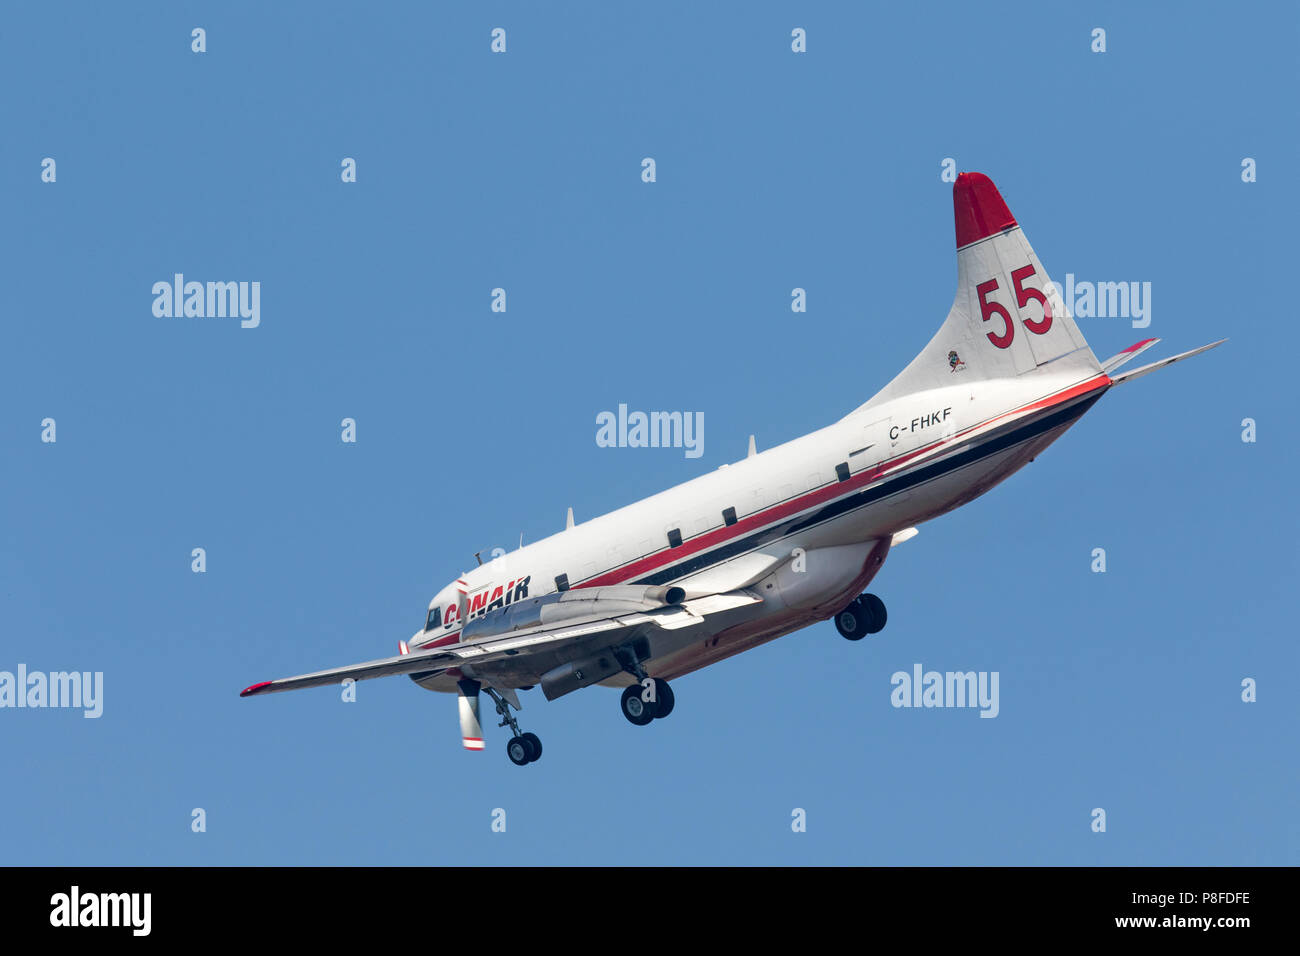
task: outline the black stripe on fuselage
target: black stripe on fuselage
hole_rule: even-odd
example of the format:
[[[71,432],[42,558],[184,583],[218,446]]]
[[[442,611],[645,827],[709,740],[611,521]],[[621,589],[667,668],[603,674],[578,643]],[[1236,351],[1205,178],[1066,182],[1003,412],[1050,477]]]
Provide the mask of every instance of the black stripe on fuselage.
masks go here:
[[[1101,397],[1106,389],[1100,389],[1096,394],[1088,395],[1071,405],[936,462],[918,468],[828,503],[815,511],[763,529],[732,541],[636,580],[637,584],[656,585],[668,583],[754,549],[824,523],[885,498],[942,476],[1078,419]]]

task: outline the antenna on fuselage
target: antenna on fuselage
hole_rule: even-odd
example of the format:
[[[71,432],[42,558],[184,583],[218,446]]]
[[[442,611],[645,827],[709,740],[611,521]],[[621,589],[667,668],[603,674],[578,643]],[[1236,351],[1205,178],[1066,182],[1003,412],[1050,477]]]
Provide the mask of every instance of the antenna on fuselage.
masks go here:
[[[480,566],[482,565],[481,552],[475,552],[476,563]]]
[[[757,454],[756,449],[756,444],[755,435],[751,434],[749,440],[747,458],[752,458]]]
[[[567,511],[566,524],[565,526],[566,530],[574,528],[574,516],[572,507],[569,507]]]

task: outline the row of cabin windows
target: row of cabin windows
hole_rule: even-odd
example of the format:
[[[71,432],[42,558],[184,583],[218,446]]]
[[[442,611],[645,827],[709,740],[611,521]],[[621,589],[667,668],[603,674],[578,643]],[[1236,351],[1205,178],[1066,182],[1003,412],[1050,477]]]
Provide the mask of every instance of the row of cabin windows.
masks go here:
[[[670,549],[682,546],[683,540],[680,528],[675,528],[667,531],[667,538]],[[735,507],[728,507],[721,512],[726,527],[736,525],[738,519]],[[843,482],[848,480],[850,476],[850,471],[847,463],[838,463],[835,468],[838,481]],[[567,573],[558,575],[555,579],[556,589],[561,592],[569,590],[570,585]],[[436,609],[430,612],[431,622],[436,613]]]

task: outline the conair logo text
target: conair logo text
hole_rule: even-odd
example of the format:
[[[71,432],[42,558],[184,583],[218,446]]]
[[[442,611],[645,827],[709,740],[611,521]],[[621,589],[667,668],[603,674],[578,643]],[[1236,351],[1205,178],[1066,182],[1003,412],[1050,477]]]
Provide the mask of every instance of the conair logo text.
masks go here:
[[[516,580],[512,580],[505,586],[488,586],[470,596],[467,603],[466,620],[471,621],[493,610],[509,605],[527,597],[531,575]],[[443,628],[447,629],[453,626],[463,626],[464,622],[459,619],[460,611],[458,604],[449,604],[445,610]]]

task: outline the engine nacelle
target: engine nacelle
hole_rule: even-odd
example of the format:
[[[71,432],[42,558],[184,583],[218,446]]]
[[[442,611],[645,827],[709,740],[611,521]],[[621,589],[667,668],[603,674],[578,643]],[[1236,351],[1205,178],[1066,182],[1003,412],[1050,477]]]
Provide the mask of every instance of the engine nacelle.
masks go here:
[[[543,693],[548,700],[552,700],[600,681],[619,673],[623,668],[612,652],[607,650],[583,659],[558,666],[542,676],[540,683]]]

